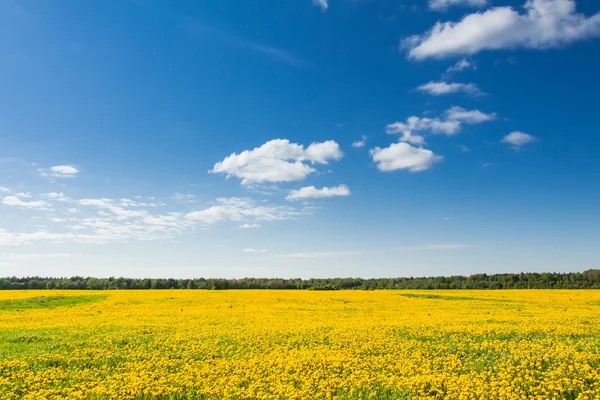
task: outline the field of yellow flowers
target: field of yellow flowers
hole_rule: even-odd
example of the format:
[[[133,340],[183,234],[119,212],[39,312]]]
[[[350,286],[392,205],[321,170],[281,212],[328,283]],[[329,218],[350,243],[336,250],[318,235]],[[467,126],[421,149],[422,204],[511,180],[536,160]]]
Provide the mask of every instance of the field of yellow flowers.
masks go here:
[[[0,291],[0,399],[408,399],[420,398],[457,399],[600,399],[600,291],[535,290],[507,291],[232,291],[158,290],[154,291],[110,291],[106,292]]]

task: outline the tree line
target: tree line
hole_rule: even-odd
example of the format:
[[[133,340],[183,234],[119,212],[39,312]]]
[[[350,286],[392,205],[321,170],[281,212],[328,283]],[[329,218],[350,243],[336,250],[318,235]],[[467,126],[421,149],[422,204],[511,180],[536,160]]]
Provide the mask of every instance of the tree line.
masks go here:
[[[0,278],[0,290],[66,289],[71,290],[165,289],[203,289],[212,290],[245,289],[317,290],[367,290],[390,289],[554,289],[600,289],[600,269],[594,269],[581,272],[561,273],[477,274],[466,276],[458,276],[379,278],[366,279],[360,278],[316,278],[306,279],[296,278],[290,279],[266,278],[218,279],[213,278],[175,279],[150,279],[114,277],[106,278],[82,277],[78,276],[67,278],[37,277],[10,277]]]

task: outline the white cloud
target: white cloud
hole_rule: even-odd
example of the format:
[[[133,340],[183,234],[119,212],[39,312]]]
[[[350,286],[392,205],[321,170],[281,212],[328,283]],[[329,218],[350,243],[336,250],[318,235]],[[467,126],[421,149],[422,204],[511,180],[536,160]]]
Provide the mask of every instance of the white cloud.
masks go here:
[[[31,193],[27,192],[18,192],[20,193],[15,193],[15,197],[16,196],[23,198],[32,198],[32,197]]]
[[[243,221],[247,220],[254,221],[270,221],[290,219],[300,214],[294,208],[282,206],[266,205],[257,204],[254,200],[247,198],[221,198],[217,199],[216,204],[206,209],[191,212],[186,214],[185,219],[209,225],[219,222],[226,221]]]
[[[327,164],[329,160],[338,160],[342,158],[343,154],[338,144],[334,141],[328,141],[321,143],[313,143],[305,149],[302,145],[291,143],[286,139],[274,139],[255,149],[244,151],[238,154],[234,153],[214,165],[210,173],[224,173],[229,177],[234,176],[242,179],[242,184],[247,185],[252,183],[273,182],[286,182],[302,180],[309,174],[316,172],[314,168],[305,163],[307,161],[313,164]]]
[[[291,190],[287,196],[285,200],[298,200],[312,198],[325,198],[337,196],[349,196],[351,193],[347,185],[342,184],[336,187],[324,187],[318,190],[315,186],[304,187],[297,190]]]
[[[45,209],[49,205],[45,202],[41,201],[22,201],[19,197],[15,196],[5,196],[2,202],[4,205],[11,206],[15,206],[25,208],[30,208]]]
[[[69,165],[58,165],[52,167],[48,169],[42,169],[38,170],[41,176],[45,177],[56,178],[72,178],[76,176],[80,171],[73,166]]]
[[[251,253],[263,253],[268,251],[265,249],[259,249],[261,250],[250,248],[246,248],[242,250],[244,251],[242,252]]]
[[[364,135],[362,135],[361,138],[361,140],[353,142],[352,145],[352,147],[359,148],[364,147],[366,143],[367,137]]]
[[[323,258],[329,258],[336,257],[363,255],[363,251],[334,251],[332,252],[301,252],[295,253],[281,254],[275,255],[276,258],[293,259],[300,259]]]
[[[574,0],[527,0],[524,5],[525,13],[522,14],[510,7],[496,7],[488,10],[467,15],[460,22],[438,22],[426,33],[413,36],[402,42],[404,46],[410,48],[409,57],[414,59],[439,58],[460,54],[472,54],[485,50],[494,50],[512,48],[524,48],[543,49],[565,45],[576,41],[594,37],[600,35],[600,12],[590,17],[576,13],[576,5]]]
[[[323,11],[327,10],[328,6],[328,0],[314,0],[312,1],[314,5],[320,7]]]
[[[42,194],[42,197],[44,197],[50,200],[65,202],[71,200],[63,193],[50,192],[48,193]]]
[[[381,171],[388,172],[403,169],[407,169],[412,172],[420,172],[428,169],[435,164],[443,160],[442,156],[436,155],[430,150],[413,147],[406,143],[394,143],[386,148],[382,148],[376,147],[370,151],[373,161],[377,163],[377,168]]]
[[[487,6],[487,0],[429,0],[429,9],[436,11],[446,11],[449,7],[454,6],[482,7]]]
[[[192,194],[189,194],[175,193],[171,198],[176,201],[182,203],[191,203],[197,201],[195,200],[196,196]]]
[[[462,59],[455,64],[451,66],[446,70],[445,75],[449,76],[454,73],[462,71],[469,68],[476,69],[476,66],[472,63],[465,59]]]
[[[514,146],[519,147],[537,140],[534,136],[518,131],[513,131],[504,137],[500,142],[510,144]]]
[[[58,174],[71,175],[78,174],[79,170],[72,166],[68,165],[58,165],[60,166],[55,166],[51,167],[51,171]]]
[[[496,119],[496,113],[486,114],[478,110],[472,110],[468,111],[463,108],[458,106],[454,106],[446,111],[446,119],[453,121],[458,121],[470,124],[477,124],[494,120]]]
[[[462,92],[474,96],[480,96],[485,94],[474,84],[470,83],[467,84],[463,83],[450,83],[443,81],[431,81],[426,84],[421,85],[416,89],[422,92],[436,96],[444,95],[453,93]]]
[[[254,223],[250,224],[246,223],[244,224],[242,224],[238,227],[241,229],[247,229],[260,228],[260,224]]]
[[[471,151],[470,148],[464,145],[460,145],[458,146],[461,151],[465,152],[469,152]]]
[[[452,244],[432,244],[413,246],[402,247],[398,250],[415,251],[427,251],[448,250],[454,250],[468,248],[473,246],[470,244],[464,244],[460,243],[456,244],[450,243]]]
[[[413,132],[429,131],[434,134],[443,134],[450,136],[459,132],[461,125],[459,121],[446,121],[435,118],[422,118],[415,116],[411,116],[404,123],[400,122],[395,122],[386,126],[386,134],[401,134],[400,141],[415,144],[424,144],[424,137],[420,135],[414,135]]]
[[[143,221],[145,224],[162,226],[181,227],[185,226],[185,214],[177,212],[171,212],[165,215],[149,215],[144,217]]]
[[[11,192],[11,189],[10,189],[6,187],[0,186],[0,192],[6,192],[4,193]]]
[[[412,116],[407,118],[406,122],[395,122],[386,126],[386,134],[397,134],[401,135],[399,141],[421,145],[425,143],[423,135],[415,135],[414,132],[422,132],[434,134],[444,134],[448,136],[452,136],[460,132],[463,123],[470,124],[478,124],[496,119],[496,113],[486,114],[478,110],[466,110],[458,106],[454,106],[444,112],[444,118],[432,118]]]

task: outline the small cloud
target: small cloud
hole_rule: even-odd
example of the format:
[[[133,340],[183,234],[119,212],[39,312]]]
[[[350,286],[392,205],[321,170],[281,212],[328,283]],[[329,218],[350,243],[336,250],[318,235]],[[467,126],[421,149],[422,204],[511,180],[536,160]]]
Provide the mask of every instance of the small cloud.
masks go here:
[[[324,187],[318,190],[315,186],[304,187],[300,189],[296,190],[291,190],[285,200],[296,200],[312,198],[325,198],[339,196],[349,196],[351,193],[347,185],[342,184],[336,187]]]
[[[80,171],[72,165],[57,165],[59,166],[54,166],[48,169],[42,169],[38,170],[41,176],[45,177],[56,178],[74,178]]]
[[[513,131],[504,137],[500,142],[510,144],[517,148],[524,145],[537,141],[535,137],[526,133],[518,131]]]
[[[442,219],[446,220],[450,220],[452,218],[449,217],[445,217]]]
[[[464,145],[460,145],[458,146],[461,151],[465,152],[469,152],[471,151],[470,148]]]
[[[475,84],[471,83],[466,84],[462,83],[439,81],[431,81],[418,87],[417,86],[417,90],[424,93],[436,96],[444,95],[453,93],[462,92],[474,96],[479,96],[486,95]]]
[[[365,146],[367,138],[365,135],[362,135],[361,138],[361,140],[353,142],[352,145],[352,147],[359,148],[361,148]]]
[[[473,63],[465,59],[463,59],[452,65],[453,66],[448,67],[444,74],[441,75],[444,77],[449,77],[453,74],[459,72],[460,72],[466,69],[471,69],[475,70],[477,66]]]
[[[70,200],[70,198],[65,195],[63,194],[65,193],[50,192],[48,193],[42,194],[42,197],[44,197],[51,200],[57,201],[61,201],[65,202]]]
[[[447,11],[448,8],[452,6],[459,6],[476,7],[480,8],[487,5],[487,0],[429,0],[429,8],[434,11]]]
[[[10,189],[6,187],[0,186],[0,192],[4,192],[6,193],[11,192],[11,189]]]
[[[406,169],[412,172],[419,172],[424,171],[430,168],[435,164],[443,160],[443,156],[436,155],[431,150],[411,146],[407,143],[394,143],[386,148],[381,148],[377,147],[371,150],[370,153],[374,162],[377,163],[377,169],[384,172],[389,172],[402,169]]]
[[[245,223],[239,226],[240,229],[247,229],[260,228],[260,224],[255,223],[249,224],[250,223]]]
[[[31,193],[27,192],[18,192],[20,193],[15,193],[16,196],[23,198],[32,198],[32,197]]]
[[[314,6],[320,7],[322,11],[326,11],[328,8],[328,0],[313,0],[312,2]]]
[[[268,251],[265,249],[259,249],[261,250],[250,248],[246,248],[242,250],[244,251],[242,252],[249,253],[264,253]]]
[[[454,250],[468,248],[473,246],[470,244],[429,244],[425,245],[401,247],[399,250],[406,251],[426,251],[449,250]]]
[[[7,206],[14,206],[24,208],[28,208],[45,209],[49,205],[42,201],[22,201],[19,197],[15,196],[7,196],[3,199],[2,203]]]
[[[489,163],[484,163],[482,166],[485,168],[492,166],[494,164],[487,162]]]
[[[170,198],[178,202],[183,203],[191,203],[196,201],[196,196],[192,194],[188,194],[176,193]]]

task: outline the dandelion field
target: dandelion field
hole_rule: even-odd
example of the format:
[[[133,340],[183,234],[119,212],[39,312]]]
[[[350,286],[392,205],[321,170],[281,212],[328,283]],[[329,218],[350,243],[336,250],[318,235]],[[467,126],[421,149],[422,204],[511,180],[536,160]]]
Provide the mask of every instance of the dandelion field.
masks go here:
[[[135,291],[0,291],[0,399],[351,399],[408,399],[416,398],[461,399],[524,399],[528,398],[589,399],[600,398],[600,291],[582,290],[423,291],[255,291],[143,290]]]

